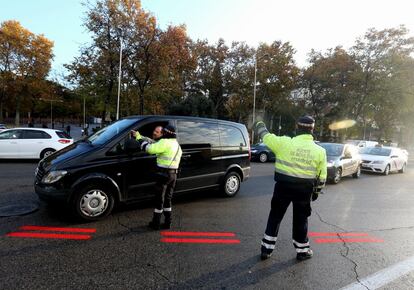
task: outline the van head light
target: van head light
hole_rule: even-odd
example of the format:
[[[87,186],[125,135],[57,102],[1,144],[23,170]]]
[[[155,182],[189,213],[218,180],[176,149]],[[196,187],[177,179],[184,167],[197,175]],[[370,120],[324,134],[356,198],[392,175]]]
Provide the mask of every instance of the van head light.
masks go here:
[[[376,164],[382,164],[385,162],[382,160],[376,160],[378,161],[374,161],[371,163]]]
[[[251,153],[257,153],[258,151],[259,150],[253,149],[252,148]]]
[[[63,170],[58,170],[56,171],[52,171],[45,175],[42,180],[42,183],[46,184],[50,184],[56,182],[61,179],[61,178],[67,174],[67,171]]]

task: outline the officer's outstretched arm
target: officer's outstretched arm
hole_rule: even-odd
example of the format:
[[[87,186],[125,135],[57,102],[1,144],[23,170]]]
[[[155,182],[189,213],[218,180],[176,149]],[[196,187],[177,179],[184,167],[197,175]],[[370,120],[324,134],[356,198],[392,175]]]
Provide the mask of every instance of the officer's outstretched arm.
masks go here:
[[[145,141],[141,144],[141,149],[145,151],[150,154],[159,154],[165,152],[168,148],[167,149],[167,144],[161,138],[161,140],[155,143],[151,144],[149,142]]]
[[[280,137],[273,134],[268,131],[264,123],[264,122],[261,121],[256,123],[255,127],[255,131],[256,131],[258,136],[262,139],[264,144],[276,154],[278,150],[282,144],[283,140],[288,137]]]

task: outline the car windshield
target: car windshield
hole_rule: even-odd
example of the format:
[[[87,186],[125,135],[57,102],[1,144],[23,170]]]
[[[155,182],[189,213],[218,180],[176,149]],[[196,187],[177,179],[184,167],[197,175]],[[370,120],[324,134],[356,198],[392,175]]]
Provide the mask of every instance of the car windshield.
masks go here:
[[[357,146],[362,142],[359,140],[347,140],[346,143],[351,144]]]
[[[318,144],[326,150],[326,154],[330,156],[338,156],[342,155],[342,153],[344,145],[342,144],[337,144],[323,143]]]
[[[101,145],[105,143],[111,139],[116,136],[127,128],[134,124],[137,120],[138,119],[124,119],[116,122],[108,126],[103,128],[92,135],[89,138],[85,139],[91,143],[91,144],[96,145]]]
[[[374,147],[367,147],[360,150],[360,154],[374,155],[383,156],[389,156],[391,153],[391,149],[386,148]]]

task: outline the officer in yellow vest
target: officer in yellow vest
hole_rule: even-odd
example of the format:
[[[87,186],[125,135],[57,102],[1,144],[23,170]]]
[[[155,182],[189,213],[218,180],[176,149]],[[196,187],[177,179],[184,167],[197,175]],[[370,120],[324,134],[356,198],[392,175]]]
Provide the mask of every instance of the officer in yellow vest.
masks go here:
[[[166,229],[170,229],[172,220],[172,206],[171,202],[175,186],[176,185],[177,173],[179,167],[182,151],[180,146],[176,139],[175,127],[169,125],[165,127],[157,126],[153,132],[153,141],[140,135],[139,132],[132,131],[132,134],[140,144],[140,149],[150,154],[156,154],[157,169],[155,190],[155,207],[152,220],[149,224],[150,228],[157,230],[161,228]],[[161,226],[161,217],[164,213],[165,221]]]
[[[256,123],[255,128],[258,135],[269,149],[273,151],[276,157],[275,168],[275,184],[271,207],[264,236],[261,243],[261,259],[264,260],[270,257],[274,249],[278,234],[280,224],[289,205],[293,203],[293,227],[292,232],[293,244],[296,250],[298,260],[303,260],[311,258],[313,254],[309,244],[308,234],[308,218],[311,214],[311,199],[316,200],[320,191],[325,183],[327,175],[327,168],[326,153],[324,149],[313,141],[313,132],[315,121],[312,117],[308,116],[300,117],[297,123],[297,136],[292,138],[285,136],[277,136],[268,132],[264,123],[260,122]]]

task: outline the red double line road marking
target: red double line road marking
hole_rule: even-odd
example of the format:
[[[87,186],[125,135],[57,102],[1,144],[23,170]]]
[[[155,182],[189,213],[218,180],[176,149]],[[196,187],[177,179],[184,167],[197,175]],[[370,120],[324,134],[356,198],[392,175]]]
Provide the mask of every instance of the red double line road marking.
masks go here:
[[[90,228],[75,228],[55,227],[35,226],[22,226],[18,229],[23,230],[42,231],[46,231],[65,232],[70,232],[89,233],[95,233],[96,231],[96,229]]]
[[[331,232],[309,232],[308,235],[310,237],[333,237],[331,238],[316,238],[313,240],[317,243],[341,243],[345,242],[350,243],[379,243],[384,242],[384,240],[371,237],[370,237],[368,233],[354,232],[339,233]],[[337,238],[332,238],[335,237]]]
[[[239,244],[241,240],[229,239],[207,239],[187,238],[163,238],[162,237],[161,242],[172,243],[198,243],[217,244]]]
[[[19,232],[11,232],[13,233],[8,233],[7,236],[12,237],[36,238],[53,239],[62,239],[83,240],[87,240],[91,238],[91,236],[89,235],[69,234],[59,234],[47,233],[49,234],[43,233],[39,233]]]
[[[367,233],[360,233],[354,232],[356,233],[351,232],[347,233],[343,233],[327,232],[309,232],[308,235],[310,237],[316,237],[333,236],[369,236],[369,234]]]
[[[27,232],[12,232],[5,235],[10,237],[31,238],[56,239],[86,240],[91,239],[92,235],[80,234],[75,233],[95,233],[97,229],[89,228],[81,228],[59,227],[51,227],[41,226],[26,225],[18,228],[23,231],[29,231]],[[43,233],[46,232],[64,232],[64,234],[60,233]],[[29,232],[31,231],[39,231],[37,232]],[[72,234],[66,234],[70,232]]]
[[[160,235],[167,236],[193,236],[212,237],[234,237],[235,235],[234,233],[224,232],[176,232],[164,231],[160,233],[162,234]]]
[[[314,241],[317,243],[340,243],[344,242],[353,243],[380,243],[385,241],[381,239],[371,238],[316,238]]]
[[[161,242],[170,243],[187,243],[210,244],[239,244],[241,240],[235,239],[230,239],[210,238],[212,239],[206,238],[177,238],[180,237],[233,237],[237,236],[233,233],[227,232],[180,232],[164,231],[160,233],[165,238],[161,238]]]

